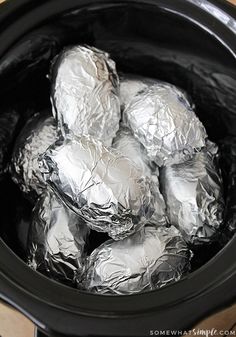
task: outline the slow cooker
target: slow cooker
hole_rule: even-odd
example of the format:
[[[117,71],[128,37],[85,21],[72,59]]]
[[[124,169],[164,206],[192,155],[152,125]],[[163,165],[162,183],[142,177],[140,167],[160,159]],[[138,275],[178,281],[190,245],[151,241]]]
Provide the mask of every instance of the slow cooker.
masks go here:
[[[122,71],[154,77],[170,82],[186,90],[192,98],[198,115],[206,127],[209,137],[219,145],[222,153],[221,164],[224,180],[226,206],[225,219],[221,242],[198,248],[193,260],[192,273],[175,283],[155,291],[127,296],[106,296],[84,293],[55,282],[32,270],[24,262],[25,254],[22,243],[25,239],[31,207],[11,181],[7,173],[0,183],[0,298],[19,310],[34,322],[38,328],[38,336],[131,336],[140,337],[160,334],[167,335],[172,331],[182,334],[204,317],[236,301],[236,261],[235,257],[236,241],[234,234],[236,226],[236,173],[236,7],[219,0],[125,0],[121,1],[101,0],[43,0],[39,1],[27,0],[12,0],[0,5],[0,109],[11,106],[17,107],[21,114],[22,126],[29,116],[24,112],[32,107],[39,109],[50,106],[49,91],[49,83],[46,77],[51,60],[64,46],[76,43],[86,43],[108,51]],[[19,236],[19,221],[21,233]]]

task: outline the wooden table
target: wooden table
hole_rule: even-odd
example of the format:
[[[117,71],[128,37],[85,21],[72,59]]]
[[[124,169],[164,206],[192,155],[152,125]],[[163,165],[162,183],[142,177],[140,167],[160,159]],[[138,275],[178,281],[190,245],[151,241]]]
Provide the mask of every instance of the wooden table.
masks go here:
[[[34,337],[34,327],[32,323],[22,315],[18,312],[14,310],[7,306],[0,303],[0,337]],[[203,321],[194,328],[196,333],[188,335],[187,337],[194,336],[203,337],[202,333],[197,330],[208,330],[215,329],[219,332],[214,337],[224,337],[224,334],[232,337],[236,335],[236,303],[235,305],[219,313],[214,315],[207,319]],[[231,335],[227,334],[231,330]],[[222,331],[224,332],[222,335]]]

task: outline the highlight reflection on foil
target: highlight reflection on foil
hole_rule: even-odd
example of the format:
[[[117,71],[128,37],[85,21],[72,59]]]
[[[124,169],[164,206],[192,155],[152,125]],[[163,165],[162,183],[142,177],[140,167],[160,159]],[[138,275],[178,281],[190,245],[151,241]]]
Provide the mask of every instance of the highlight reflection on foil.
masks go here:
[[[135,136],[144,146],[151,161],[153,161],[159,166],[163,166],[183,162],[192,157],[194,153],[205,146],[206,132],[204,127],[193,111],[191,106],[184,93],[174,86],[163,82],[156,82],[156,83],[137,93],[125,108],[123,113],[125,122],[132,130]]]
[[[188,249],[186,244],[178,230],[172,226],[168,228],[164,226],[158,228],[150,226],[146,226],[138,232],[131,236],[121,241],[117,241],[109,240],[96,249],[87,260],[87,262],[82,280],[82,287],[88,291],[100,294],[112,294],[121,295],[134,294],[143,291],[153,290],[163,286],[171,282],[179,280],[182,275],[189,270],[189,264],[191,253]]]
[[[199,243],[210,242],[222,223],[224,206],[222,179],[219,171],[217,167],[217,154],[218,148],[215,144],[208,141],[207,148],[194,155],[194,157],[184,163],[165,167],[161,171],[161,180],[162,190],[167,206],[167,212],[171,223],[179,228],[186,240],[191,243]]]
[[[64,205],[60,199],[47,189],[40,197],[33,211],[33,216],[28,241],[28,250],[29,252],[28,263],[32,268],[45,274],[56,280],[70,284],[75,284],[80,277],[82,271],[85,254],[85,246],[87,237],[89,233],[89,229],[77,215]]]
[[[154,211],[154,198],[151,192],[152,188],[152,182],[150,178],[142,175],[141,170],[137,168],[128,158],[122,155],[114,149],[108,149],[99,141],[85,136],[83,137],[74,137],[60,140],[50,147],[40,159],[41,172],[44,178],[54,191],[63,199],[65,203],[87,222],[92,229],[103,232],[107,232],[110,236],[116,240],[122,239],[136,231],[143,226],[152,215]]]
[[[142,175],[149,177],[152,182],[151,187],[151,192],[154,197],[154,212],[151,219],[149,221],[158,226],[165,225],[168,221],[166,214],[166,206],[163,197],[160,192],[159,187],[159,182],[158,178],[159,174],[159,169],[155,164],[150,162],[146,154],[144,147],[136,140],[131,131],[131,130],[123,125],[121,125],[116,137],[113,142],[113,147],[125,156],[129,158],[136,166],[138,168],[142,171]]]
[[[41,173],[38,166],[38,158],[40,154],[44,153],[49,146],[57,139],[57,129],[53,117],[46,115],[43,113],[37,113],[28,121],[18,137],[15,144],[12,157],[12,161],[10,169],[13,180],[26,195],[33,201],[35,201],[45,188],[46,184],[42,177]]]
[[[52,83],[52,99],[54,116],[57,120],[64,135],[70,132],[77,136],[84,135],[90,135],[104,142],[104,144],[110,146],[114,137],[119,127],[120,113],[119,90],[119,79],[117,75],[115,63],[111,60],[108,54],[93,47],[83,46],[76,46],[66,49],[54,60],[51,77]]]

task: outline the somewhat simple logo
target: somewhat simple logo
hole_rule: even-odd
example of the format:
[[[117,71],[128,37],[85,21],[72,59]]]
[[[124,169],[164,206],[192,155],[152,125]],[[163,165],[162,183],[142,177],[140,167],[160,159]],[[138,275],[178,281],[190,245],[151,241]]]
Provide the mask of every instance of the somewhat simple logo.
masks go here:
[[[181,331],[183,330],[150,330],[149,333],[150,336],[182,336],[186,335],[191,336],[202,336],[206,337],[215,336],[221,336],[223,337],[234,336],[236,335],[236,331],[234,330],[218,330],[214,328],[210,329],[195,329],[195,328],[191,330],[186,331],[188,330]]]

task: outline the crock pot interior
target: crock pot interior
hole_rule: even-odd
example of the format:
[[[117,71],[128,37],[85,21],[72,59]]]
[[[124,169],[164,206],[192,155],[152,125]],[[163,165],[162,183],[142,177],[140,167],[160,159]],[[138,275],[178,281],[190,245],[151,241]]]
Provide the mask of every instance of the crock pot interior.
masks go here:
[[[0,65],[0,80],[4,85],[1,95],[1,105],[3,109],[7,106],[17,107],[21,114],[21,118],[18,128],[18,132],[32,113],[50,107],[50,85],[46,75],[48,74],[51,60],[64,46],[79,43],[95,46],[109,52],[116,62],[118,71],[133,73],[156,78],[175,84],[187,91],[195,105],[197,114],[205,126],[210,139],[220,145],[227,139],[228,144],[233,143],[233,138],[236,134],[236,95],[235,91],[236,85],[235,57],[225,45],[215,36],[193,21],[172,11],[161,9],[156,6],[120,3],[122,4],[102,5],[94,7],[86,7],[56,17],[26,35],[12,47],[4,57],[10,60],[5,69]],[[8,174],[0,184],[0,236],[13,251],[24,260],[26,259],[26,244],[32,206],[23,196],[16,185],[11,180]],[[192,262],[192,267],[194,271],[214,257],[223,245],[221,240],[210,245],[194,248],[195,256]],[[228,199],[229,169],[229,161],[225,160],[222,152],[221,165],[224,179],[225,199]],[[93,239],[93,247],[98,244],[97,239],[103,241],[99,235]],[[228,215],[226,210],[226,220],[224,227],[228,222]]]

